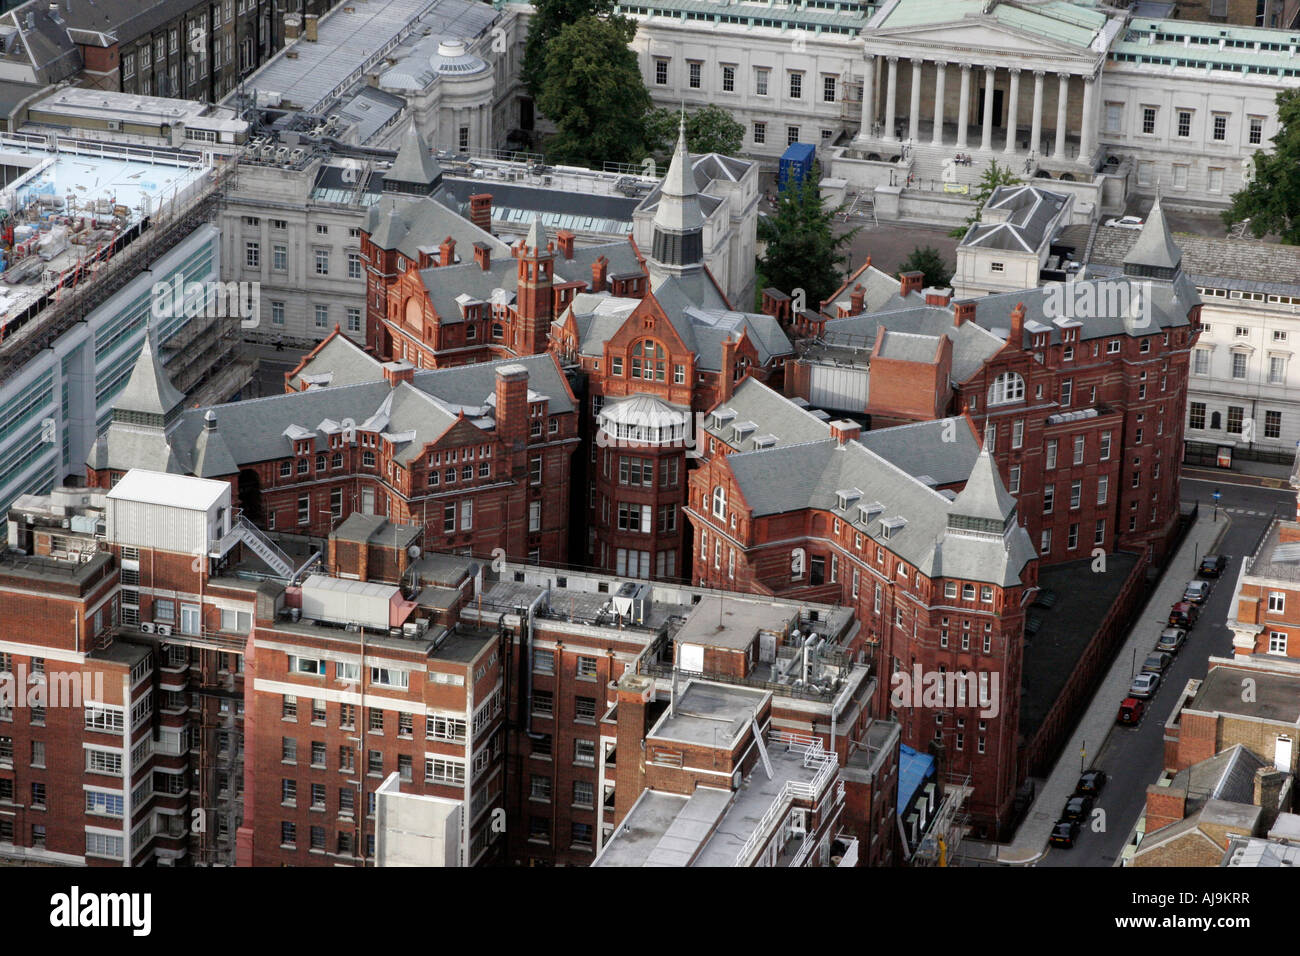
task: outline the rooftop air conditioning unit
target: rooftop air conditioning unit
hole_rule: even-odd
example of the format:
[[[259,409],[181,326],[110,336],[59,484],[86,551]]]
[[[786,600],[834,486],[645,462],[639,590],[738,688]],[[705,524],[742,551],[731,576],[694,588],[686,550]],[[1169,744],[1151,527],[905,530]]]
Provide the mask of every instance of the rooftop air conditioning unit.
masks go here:
[[[792,835],[801,836],[806,835],[806,818],[805,811],[800,809],[792,811],[790,826],[790,831]]]
[[[141,622],[139,626],[142,633],[154,633],[156,629],[155,624],[151,622]]]
[[[171,625],[163,624],[158,624],[156,630],[157,633],[161,636],[171,636],[173,630]]]
[[[110,119],[106,121],[106,126],[109,131],[119,131],[121,127],[120,121],[115,119]]]

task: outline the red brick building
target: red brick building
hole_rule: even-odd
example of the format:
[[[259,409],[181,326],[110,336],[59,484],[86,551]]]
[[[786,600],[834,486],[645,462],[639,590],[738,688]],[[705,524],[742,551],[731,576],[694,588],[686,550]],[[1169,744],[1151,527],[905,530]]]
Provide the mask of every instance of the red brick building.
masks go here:
[[[1254,660],[1262,662],[1300,659],[1300,468],[1292,474],[1291,486],[1297,490],[1297,520],[1275,520],[1253,555],[1246,557],[1236,583],[1228,625],[1233,630],[1235,656],[1244,661]]]
[[[899,295],[886,298],[880,310],[842,317],[864,301],[867,267],[848,281],[856,284],[846,310],[842,290],[829,300],[837,310],[800,322],[800,355],[787,372],[787,393],[863,417],[874,427],[964,412],[985,435],[1007,489],[1018,499],[1021,518],[1045,564],[1087,557],[1095,548],[1164,554],[1178,517],[1178,477],[1190,352],[1199,332],[1200,303],[1157,203],[1120,274],[951,303],[937,290],[919,291],[919,282],[903,275]]]
[[[203,409],[182,410],[180,396],[159,369],[147,344],[115,410],[113,423],[93,448],[87,469],[91,485],[106,488],[133,466],[228,481],[246,519],[270,531],[286,531],[325,538],[336,524],[353,513],[377,514],[424,528],[420,546],[491,555],[497,548],[518,559],[561,560],[567,555],[570,459],[579,440],[576,401],[554,357],[547,354],[437,371],[417,371],[405,362],[380,363],[336,331],[290,374],[290,393]]]

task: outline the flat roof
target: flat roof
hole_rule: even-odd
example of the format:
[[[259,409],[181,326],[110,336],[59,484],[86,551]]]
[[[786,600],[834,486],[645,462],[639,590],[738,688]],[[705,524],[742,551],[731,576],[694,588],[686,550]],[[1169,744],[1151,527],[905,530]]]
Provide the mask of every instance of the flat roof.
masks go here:
[[[1289,674],[1256,668],[1215,665],[1209,670],[1194,698],[1185,705],[1185,710],[1251,717],[1265,721],[1295,725],[1300,724],[1300,674]],[[1247,678],[1254,680],[1255,698],[1247,702],[1242,699],[1242,681]]]
[[[282,95],[282,102],[309,112],[316,112],[361,80],[365,71],[388,56],[401,41],[413,33],[428,28],[434,33],[469,39],[476,36],[499,15],[491,6],[470,0],[369,0],[363,2],[340,4],[318,21],[316,42],[306,40],[305,31],[262,67],[244,80],[243,88]],[[223,103],[239,95],[237,89],[228,94]]]
[[[760,631],[770,631],[784,635],[792,622],[798,620],[798,607],[787,603],[758,604],[751,601],[734,601],[720,595],[710,594],[701,598],[675,637],[676,642],[743,650],[752,644]]]
[[[107,494],[108,500],[121,500],[163,505],[186,510],[206,511],[221,499],[223,494],[229,496],[230,484],[226,482],[180,475],[154,472],[141,469],[132,469],[125,474]]]
[[[768,692],[727,685],[706,683],[692,680],[678,696],[672,707],[646,735],[647,739],[665,740],[701,746],[715,746],[728,749],[738,739],[753,720],[764,700],[770,696]]]
[[[665,866],[678,867],[688,866],[702,843],[706,840],[730,803],[732,795],[729,790],[700,787],[690,796],[654,790],[644,791],[593,865],[613,867]]]

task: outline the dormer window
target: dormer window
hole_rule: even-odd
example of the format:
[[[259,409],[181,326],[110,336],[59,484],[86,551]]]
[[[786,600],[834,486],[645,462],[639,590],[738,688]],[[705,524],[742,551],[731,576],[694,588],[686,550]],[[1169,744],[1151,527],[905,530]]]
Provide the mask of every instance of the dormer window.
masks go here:
[[[837,492],[837,506],[839,510],[844,511],[848,510],[852,503],[860,499],[862,493],[857,488],[841,490]]]
[[[868,524],[872,521],[879,515],[883,513],[883,505],[877,502],[872,502],[859,506],[859,511],[860,519],[863,524]]]
[[[881,536],[887,540],[897,535],[906,526],[906,520],[900,516],[882,520],[881,525]]]

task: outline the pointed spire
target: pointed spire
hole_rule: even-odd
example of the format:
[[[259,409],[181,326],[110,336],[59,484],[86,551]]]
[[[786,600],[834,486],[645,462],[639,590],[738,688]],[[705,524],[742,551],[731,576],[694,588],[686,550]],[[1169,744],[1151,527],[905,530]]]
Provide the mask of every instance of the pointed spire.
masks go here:
[[[987,448],[982,448],[965,486],[953,501],[951,514],[967,518],[975,518],[997,523],[1000,533],[1007,520],[1015,510],[1016,500],[1006,489],[1001,480],[992,456]]]
[[[151,327],[146,325],[144,343],[128,382],[115,401],[115,408],[126,411],[156,415],[166,418],[184,402],[184,396],[170,381],[155,355]]]
[[[703,263],[703,232],[704,216],[701,209],[694,171],[687,145],[684,110],[679,119],[679,136],[665,177],[660,187],[653,222],[652,272],[678,274],[699,269]]]
[[[527,248],[535,254],[546,249],[546,234],[540,213],[535,213],[530,229],[524,241]]]
[[[429,194],[441,183],[443,173],[440,164],[432,155],[427,142],[418,130],[413,118],[404,136],[396,157],[391,166],[383,175],[385,190]]]
[[[1172,278],[1172,273],[1179,269],[1182,253],[1174,241],[1162,208],[1158,190],[1151,210],[1137,240],[1126,256],[1124,262],[1125,274],[1158,278]],[[1161,270],[1153,275],[1148,270]]]

